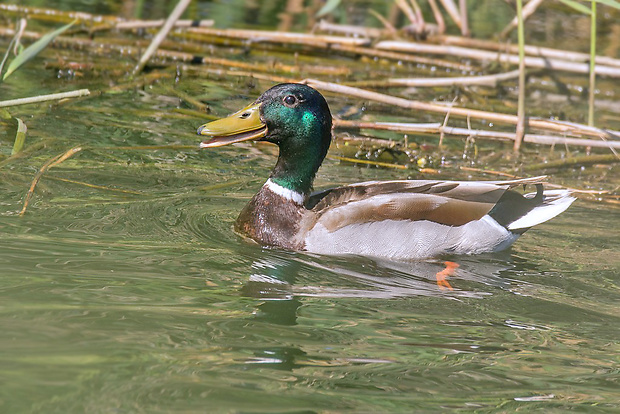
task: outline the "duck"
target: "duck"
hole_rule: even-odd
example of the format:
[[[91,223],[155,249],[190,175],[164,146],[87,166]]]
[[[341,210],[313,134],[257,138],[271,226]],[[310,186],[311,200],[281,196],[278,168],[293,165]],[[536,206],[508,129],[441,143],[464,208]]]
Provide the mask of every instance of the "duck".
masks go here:
[[[242,210],[234,226],[237,233],[263,246],[326,255],[354,255],[399,261],[432,258],[444,255],[466,255],[500,251],[508,248],[527,230],[564,212],[575,199],[568,190],[544,190],[545,176],[501,181],[395,180],[361,182],[313,192],[314,178],[328,152],[332,139],[332,117],[327,101],[317,90],[300,83],[284,83],[273,86],[258,97],[253,103],[227,117],[200,126],[196,132],[203,138],[199,148],[212,148],[248,141],[265,141],[279,146],[278,158],[266,182]],[[514,188],[534,184],[536,192],[523,194]]]

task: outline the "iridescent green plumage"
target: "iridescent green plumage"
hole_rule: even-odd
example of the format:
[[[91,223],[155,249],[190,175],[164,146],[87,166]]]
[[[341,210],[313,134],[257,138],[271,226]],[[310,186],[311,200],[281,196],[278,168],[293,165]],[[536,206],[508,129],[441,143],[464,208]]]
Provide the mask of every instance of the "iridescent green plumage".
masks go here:
[[[279,146],[280,150],[279,158],[270,176],[274,182],[293,191],[305,194],[310,192],[315,175],[326,155],[331,141],[332,120],[328,105],[322,95],[313,89],[299,84],[280,84],[264,93],[256,102],[262,103],[261,114],[267,126],[269,133],[264,139]]]

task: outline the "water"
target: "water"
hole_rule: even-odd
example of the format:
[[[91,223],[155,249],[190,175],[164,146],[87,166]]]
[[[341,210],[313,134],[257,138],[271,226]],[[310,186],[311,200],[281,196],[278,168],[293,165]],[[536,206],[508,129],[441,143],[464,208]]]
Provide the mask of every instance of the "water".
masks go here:
[[[0,351],[2,386],[0,401],[3,412],[220,412],[391,411],[455,409],[552,409],[613,410],[618,408],[618,284],[618,210],[594,208],[580,201],[560,217],[528,233],[507,254],[450,258],[462,265],[450,281],[453,291],[439,289],[433,276],[444,267],[439,263],[391,264],[357,258],[328,258],[265,249],[244,243],[231,232],[235,217],[273,163],[268,154],[248,155],[248,149],[232,147],[218,151],[148,152],[142,162],[125,160],[126,155],[110,152],[118,161],[104,161],[85,153],[49,172],[49,176],[142,192],[138,194],[117,193],[44,178],[33,205],[22,219],[15,214],[31,175],[2,181],[4,201],[0,218],[0,322],[3,329]],[[328,160],[318,181],[398,178],[394,171],[360,169]],[[65,124],[65,134],[76,135],[85,127]],[[90,140],[106,139],[107,133],[91,130]]]
[[[433,262],[397,267],[361,260],[317,258],[298,253],[272,251],[242,244],[229,234],[234,203],[223,197],[194,196],[177,203],[173,197],[148,205],[82,207],[60,213],[47,209],[30,218],[2,217],[2,313],[3,334],[1,358],[3,383],[1,400],[6,412],[151,412],[188,411],[294,412],[306,410],[403,411],[413,408],[430,411],[442,408],[617,409],[618,351],[618,260],[611,257],[618,249],[617,240],[601,242],[609,217],[578,206],[562,217],[525,236],[510,254],[461,258],[458,276],[449,280],[455,291],[439,290],[432,276],[441,267]],[[572,230],[587,218],[590,230],[586,234]]]
[[[173,81],[58,106],[22,107],[11,114],[23,118],[29,127],[27,146],[43,141],[48,145],[0,168],[0,412],[12,413],[323,412],[551,411],[614,412],[620,410],[620,265],[619,210],[612,205],[578,200],[567,212],[525,234],[510,251],[500,254],[458,257],[415,263],[385,263],[357,257],[332,258],[263,248],[243,241],[231,231],[237,213],[263,182],[273,164],[274,149],[266,146],[235,146],[202,152],[186,146],[199,142],[193,131],[203,120],[173,111],[182,104],[162,88],[171,85],[208,101],[217,116],[237,109],[271,85],[266,81],[249,84],[235,79],[206,79],[189,74]],[[398,170],[357,167],[328,158],[317,177],[317,188],[344,183],[412,177],[470,178],[447,168],[438,176]],[[36,63],[0,87],[4,94],[35,93],[61,87],[105,87],[95,76],[60,80]],[[574,186],[610,186],[619,180],[615,169],[602,166],[560,172],[552,178]],[[46,172],[23,218],[17,214],[36,171],[48,160],[78,144],[88,148]],[[461,265],[449,281],[453,290],[438,287],[435,278],[447,259]],[[9,155],[15,128],[8,123],[0,132],[1,154]],[[177,149],[127,150],[124,146],[179,144]],[[331,97],[334,112],[345,111],[350,103]],[[458,150],[447,155],[456,160]]]

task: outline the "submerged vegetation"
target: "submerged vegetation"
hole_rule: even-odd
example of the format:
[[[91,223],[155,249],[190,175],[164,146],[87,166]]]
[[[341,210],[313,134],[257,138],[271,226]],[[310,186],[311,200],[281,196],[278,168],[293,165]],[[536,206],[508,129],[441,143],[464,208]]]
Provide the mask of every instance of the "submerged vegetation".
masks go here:
[[[24,188],[22,215],[26,211],[39,180],[51,169],[73,157],[79,169],[101,164],[122,165],[115,152],[138,154],[157,151],[190,152],[197,149],[194,126],[227,113],[227,99],[253,99],[263,89],[280,82],[304,82],[322,91],[335,109],[335,143],[330,156],[344,163],[415,171],[420,174],[499,179],[553,173],[555,182],[576,189],[584,199],[618,205],[620,178],[612,173],[620,158],[620,107],[618,42],[620,3],[611,0],[583,2],[562,0],[562,4],[549,5],[533,0],[521,7],[521,0],[516,1],[517,16],[493,39],[479,39],[472,12],[464,2],[399,0],[366,11],[353,0],[315,2],[304,8],[299,1],[288,1],[277,30],[219,28],[225,24],[216,18],[205,20],[204,10],[181,0],[166,20],[150,20],[0,4],[0,44],[5,45],[0,72],[0,124],[12,146],[0,146],[0,175],[8,176],[7,166],[17,164],[38,169],[34,180]],[[588,14],[591,23],[589,51],[567,50],[527,44],[529,27],[525,19],[535,19],[544,7],[561,8],[561,13]],[[154,137],[127,144],[91,142],[86,135],[80,143],[63,141],[60,131],[44,131],[45,120],[62,107],[85,118],[100,114],[118,128],[141,129]],[[140,109],[118,98],[124,94],[131,98],[135,92],[175,101],[174,108]],[[54,178],[105,191],[120,190],[112,185],[99,185],[60,177]],[[158,123],[166,119],[185,125],[185,130],[168,128],[162,140]],[[68,94],[28,98],[27,90],[57,92],[69,89]],[[52,112],[34,108],[31,103],[53,98]],[[612,36],[598,40],[596,2],[599,6],[598,21]],[[151,123],[115,122],[121,113]],[[38,135],[27,139],[26,125],[35,124]],[[604,55],[595,55],[597,41],[607,42]],[[253,12],[268,15],[268,4]],[[74,157],[90,151],[92,159]],[[99,106],[98,97],[106,97],[105,107]],[[511,44],[512,36],[518,37],[518,45]],[[44,76],[40,70],[43,64],[48,71]],[[602,23],[601,10],[608,14]],[[129,187],[120,191],[137,193]]]

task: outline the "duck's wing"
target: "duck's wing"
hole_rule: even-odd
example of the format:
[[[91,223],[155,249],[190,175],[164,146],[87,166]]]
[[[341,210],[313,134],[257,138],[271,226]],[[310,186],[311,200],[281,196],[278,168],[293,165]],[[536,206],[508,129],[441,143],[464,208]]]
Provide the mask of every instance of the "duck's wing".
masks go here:
[[[567,190],[542,191],[543,176],[530,179],[496,182],[417,181],[368,182],[338,188],[318,194],[310,198],[298,234],[301,244],[310,252],[325,254],[351,254],[382,257],[392,260],[403,260],[427,258],[447,253],[460,254],[470,254],[503,250],[510,246],[524,231],[559,214],[567,208],[574,199]],[[523,195],[510,189],[524,184],[535,184],[538,190],[534,193]]]
[[[329,231],[333,231],[349,225],[390,220],[399,220],[414,221],[425,220],[448,226],[460,226],[483,217],[494,209],[499,211],[503,225],[516,220],[534,207],[533,205],[541,196],[526,198],[516,192],[511,192],[506,196],[507,190],[520,185],[542,183],[545,177],[536,177],[525,179],[508,181],[470,182],[424,180],[409,180],[360,183],[337,188],[313,195],[308,201],[308,206],[314,213],[314,223],[306,223],[311,227],[319,223]],[[495,208],[499,204],[504,205],[511,208]]]

